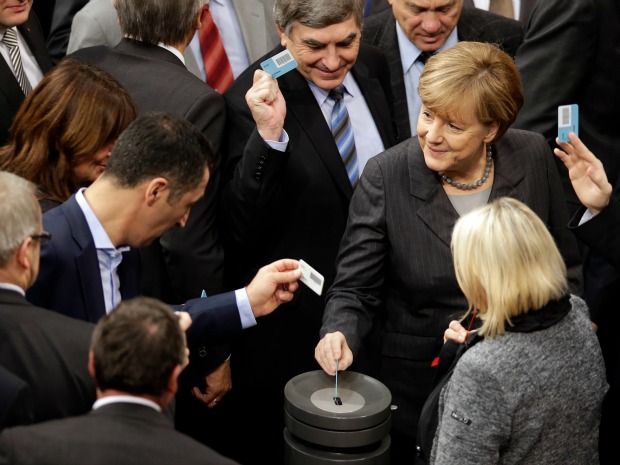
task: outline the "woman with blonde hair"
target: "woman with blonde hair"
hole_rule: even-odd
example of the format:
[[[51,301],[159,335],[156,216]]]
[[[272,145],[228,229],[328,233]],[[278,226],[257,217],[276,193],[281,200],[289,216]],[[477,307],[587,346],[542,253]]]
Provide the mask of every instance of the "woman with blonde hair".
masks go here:
[[[37,196],[44,212],[65,201],[80,187],[90,185],[104,170],[115,140],[136,116],[136,109],[132,99],[119,82],[106,72],[93,66],[67,59],[57,65],[45,75],[43,79],[22,104],[12,124],[8,144],[0,148],[0,170],[8,171],[30,180],[37,186]]]
[[[455,223],[451,244],[457,280],[469,304],[467,316],[475,313],[482,323],[476,332],[481,340],[464,352],[439,397],[438,424],[431,454],[430,464],[529,464],[552,463],[589,465],[598,463],[598,435],[602,401],[608,387],[601,351],[584,301],[568,292],[565,263],[547,227],[529,207],[517,200],[505,197],[471,211]]]

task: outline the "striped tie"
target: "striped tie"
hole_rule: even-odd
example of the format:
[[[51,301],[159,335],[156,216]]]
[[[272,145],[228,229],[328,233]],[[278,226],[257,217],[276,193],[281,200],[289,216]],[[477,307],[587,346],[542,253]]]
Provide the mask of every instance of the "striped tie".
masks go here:
[[[222,94],[232,83],[234,79],[230,63],[225,51],[220,33],[214,21],[208,5],[204,5],[201,18],[201,27],[199,32],[200,44],[208,84]]]
[[[23,67],[15,30],[12,28],[7,28],[1,42],[7,46],[16,78],[26,97],[32,90],[30,83],[25,74]]]
[[[341,85],[330,91],[329,96],[335,102],[332,110],[331,123],[331,130],[347,171],[349,179],[352,185],[355,186],[359,175],[354,136],[348,113],[344,101],[344,87]]]

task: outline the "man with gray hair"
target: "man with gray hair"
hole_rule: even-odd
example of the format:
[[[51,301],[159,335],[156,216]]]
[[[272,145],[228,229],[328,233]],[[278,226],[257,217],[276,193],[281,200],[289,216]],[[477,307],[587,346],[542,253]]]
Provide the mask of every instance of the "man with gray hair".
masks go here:
[[[32,399],[32,421],[37,422],[85,413],[90,409],[95,399],[95,385],[87,370],[88,348],[93,325],[35,306],[26,300],[25,293],[35,281],[39,268],[39,253],[41,245],[51,238],[42,228],[41,211],[35,195],[35,185],[11,173],[0,171],[0,365],[29,385]]]
[[[235,465],[235,463],[192,439],[174,430],[172,423],[161,413],[169,404],[177,391],[179,375],[187,363],[185,339],[178,319],[168,306],[155,299],[141,297],[121,303],[114,312],[104,317],[96,326],[90,347],[88,362],[89,373],[96,379],[98,399],[89,414],[25,427],[11,428],[4,431],[0,437],[0,462],[18,465],[36,463],[64,465],[96,463],[102,465],[144,464],[165,465],[176,463],[210,465]]]
[[[396,139],[390,107],[391,94],[388,65],[381,51],[360,42],[365,2],[361,0],[275,0],[274,16],[281,44],[248,68],[224,94],[227,106],[226,146],[226,182],[223,189],[223,228],[226,232],[226,265],[238,284],[244,282],[262,262],[282,254],[302,258],[325,277],[323,289],[330,287],[335,274],[335,259],[348,214],[348,206],[357,178],[370,158],[395,144]],[[228,404],[233,411],[224,417],[249,446],[225,452],[243,463],[281,463],[283,459],[283,388],[293,376],[318,368],[313,356],[324,307],[323,297],[304,288],[285,315],[273,315],[257,328],[243,335],[233,350],[232,364],[234,388]],[[260,69],[260,62],[287,49],[298,63],[296,69],[275,79]]]

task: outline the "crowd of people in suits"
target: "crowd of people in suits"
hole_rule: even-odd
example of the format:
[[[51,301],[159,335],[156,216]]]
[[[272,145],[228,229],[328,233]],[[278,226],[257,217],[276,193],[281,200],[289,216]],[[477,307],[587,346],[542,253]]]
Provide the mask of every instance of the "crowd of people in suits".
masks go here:
[[[392,393],[391,463],[448,463],[475,450],[471,464],[483,456],[478,442],[501,427],[488,416],[473,417],[474,428],[454,429],[449,418],[467,393],[454,387],[471,381],[456,368],[441,397],[433,454],[417,451],[419,417],[440,376],[436,361],[447,338],[463,344],[470,333],[454,320],[475,309],[473,328],[486,340],[467,351],[458,363],[475,363],[478,352],[506,350],[490,341],[499,336],[518,349],[519,330],[489,332],[486,320],[495,308],[463,285],[462,269],[476,276],[476,268],[456,261],[453,233],[460,224],[508,212],[518,221],[541,220],[561,258],[563,279],[535,305],[522,294],[524,309],[500,314],[510,324],[520,314],[549,316],[550,324],[525,325],[531,341],[575,330],[582,369],[563,384],[541,372],[546,367],[529,363],[554,394],[575,385],[590,368],[591,399],[575,411],[562,410],[567,425],[552,432],[555,451],[576,431],[580,411],[589,413],[571,463],[614,463],[612,425],[620,401],[612,289],[620,276],[614,255],[620,147],[614,120],[620,74],[620,7],[612,0],[209,0],[0,0],[0,297],[0,420],[4,427],[37,423],[0,434],[0,462],[22,463],[40,460],[31,449],[32,437],[49,445],[47,463],[71,463],[60,448],[78,448],[84,429],[99,435],[125,421],[136,426],[100,445],[109,449],[125,436],[135,438],[135,446],[111,454],[90,450],[102,463],[169,462],[185,454],[197,463],[283,463],[284,385],[294,376],[320,368],[333,375],[337,367],[364,372],[383,382]],[[120,364],[117,344],[150,350],[139,323],[150,320],[157,329],[172,322],[182,349],[164,351],[148,364],[140,356]],[[557,141],[557,105],[578,103],[581,132],[567,143]],[[529,464],[547,445],[532,439],[535,449],[489,441],[490,463],[512,454]],[[261,63],[287,49],[298,66],[275,80]],[[323,295],[299,283],[301,258],[324,275]],[[533,421],[502,435],[544,437],[549,432]],[[500,394],[481,389],[469,416]],[[133,370],[145,379],[138,388],[118,380]],[[122,339],[105,338],[117,325],[124,328]],[[468,433],[476,447],[453,443]],[[501,292],[486,281],[476,292]],[[176,442],[164,453],[155,443]],[[575,328],[589,318],[594,329]],[[177,354],[189,347],[189,364]],[[143,427],[162,440],[146,439]],[[605,246],[592,238],[604,233]]]

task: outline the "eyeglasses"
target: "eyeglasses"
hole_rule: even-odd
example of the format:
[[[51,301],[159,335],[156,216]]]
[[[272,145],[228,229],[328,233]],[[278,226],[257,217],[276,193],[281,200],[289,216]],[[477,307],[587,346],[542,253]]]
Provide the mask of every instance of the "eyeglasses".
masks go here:
[[[52,234],[46,231],[43,231],[39,234],[30,235],[30,237],[34,240],[38,240],[40,241],[40,245],[43,246],[47,244],[51,239],[52,238]]]

